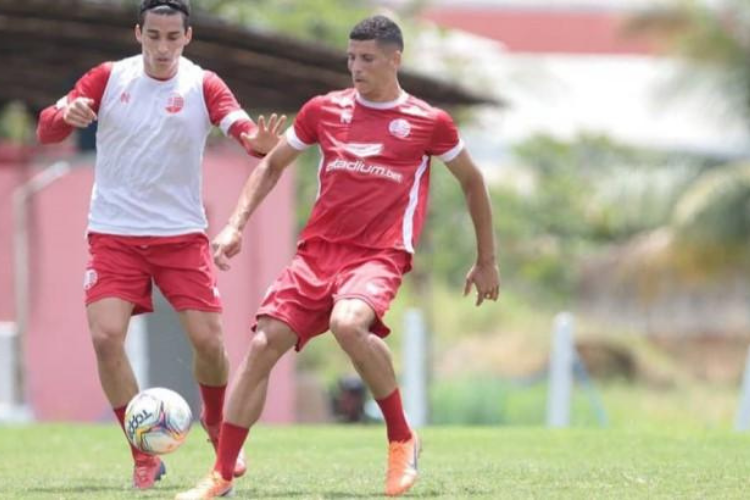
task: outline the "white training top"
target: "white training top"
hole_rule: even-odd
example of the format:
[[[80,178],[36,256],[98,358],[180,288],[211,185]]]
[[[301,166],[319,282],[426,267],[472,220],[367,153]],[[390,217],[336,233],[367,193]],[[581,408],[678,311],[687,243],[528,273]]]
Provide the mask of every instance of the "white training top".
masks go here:
[[[166,82],[145,75],[141,55],[115,62],[102,99],[98,117],[96,171],[89,214],[89,231],[112,234],[166,236],[206,230],[207,222],[201,196],[203,155],[206,141],[211,125],[204,97],[203,70],[185,58],[181,59],[177,75]]]
[[[90,207],[88,231],[110,234],[148,236],[170,236],[204,231],[207,225],[202,199],[202,162],[206,139],[212,125],[220,127],[224,134],[233,137],[249,154],[258,155],[242,138],[244,133],[250,134],[256,127],[222,79],[212,72],[204,70],[185,58],[180,58],[177,75],[168,80],[157,80],[146,75],[141,54],[116,62],[105,62],[87,72],[67,95],[41,113],[37,135],[41,143],[59,142],[69,136],[74,127],[64,121],[64,111],[68,103],[80,97],[88,98],[92,109],[98,113],[97,154],[94,185]]]

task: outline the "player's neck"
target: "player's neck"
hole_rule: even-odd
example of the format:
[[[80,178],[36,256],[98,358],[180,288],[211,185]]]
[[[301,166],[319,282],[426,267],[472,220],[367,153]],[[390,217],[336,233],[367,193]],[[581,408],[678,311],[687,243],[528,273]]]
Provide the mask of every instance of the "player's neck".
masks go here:
[[[152,71],[149,71],[149,67],[144,69],[145,74],[150,78],[159,81],[167,81],[172,79],[176,75],[178,71],[178,67],[174,67],[169,73],[160,73]]]
[[[395,101],[403,95],[403,91],[397,81],[395,84],[379,89],[374,89],[366,94],[360,92],[359,94],[361,98],[369,102],[376,103],[386,103]]]

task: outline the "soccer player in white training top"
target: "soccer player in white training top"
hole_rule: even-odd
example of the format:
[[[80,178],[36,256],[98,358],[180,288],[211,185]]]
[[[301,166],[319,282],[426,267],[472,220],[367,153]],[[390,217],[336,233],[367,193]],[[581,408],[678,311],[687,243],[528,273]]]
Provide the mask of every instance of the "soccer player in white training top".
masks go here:
[[[152,311],[152,282],[158,286],[177,312],[194,352],[193,368],[203,400],[201,421],[215,448],[218,444],[228,372],[228,364],[220,319],[221,304],[206,231],[207,223],[202,201],[201,172],[205,141],[212,126],[220,126],[225,134],[233,137],[252,155],[263,156],[279,141],[278,133],[285,119],[272,115],[267,126],[261,116],[256,127],[221,78],[181,56],[191,39],[190,8],[187,0],[143,0],[135,35],[142,48],[141,54],[115,62],[106,62],[87,72],[67,95],[41,113],[37,134],[41,143],[60,142],[76,128],[85,128],[97,120],[95,182],[91,198],[88,229],[90,259],[85,272],[85,302],[101,385],[121,425],[126,405],[139,390],[124,348],[130,316]],[[166,472],[160,457],[144,454],[131,446],[134,462],[133,487],[148,489]],[[233,474],[240,477],[247,469],[241,453],[233,465]]]
[[[178,500],[210,499],[226,495],[233,489],[232,467],[251,426],[258,420],[264,404],[270,371],[280,357],[294,346],[298,351],[313,337],[330,330],[370,390],[384,415],[389,445],[385,491],[388,496],[403,495],[416,481],[420,440],[405,418],[389,349],[382,338],[390,332],[382,320],[411,262],[426,214],[430,160],[434,155],[443,161],[463,189],[476,234],[477,258],[466,276],[465,293],[476,287],[478,305],[498,298],[499,286],[490,202],[483,177],[471,159],[449,114],[402,91],[397,77],[404,43],[399,26],[384,16],[375,16],[358,23],[350,33],[348,63],[354,87],[315,97],[304,105],[283,139],[250,175],[229,223],[213,241],[215,263],[222,269],[228,267],[228,259],[240,252],[242,230],[253,212],[273,187],[285,169],[301,151],[317,143],[323,154],[319,172],[319,193],[308,222],[300,236],[296,256],[273,285],[258,310],[249,349],[236,376],[221,431],[217,460],[211,473],[193,489],[177,495]]]

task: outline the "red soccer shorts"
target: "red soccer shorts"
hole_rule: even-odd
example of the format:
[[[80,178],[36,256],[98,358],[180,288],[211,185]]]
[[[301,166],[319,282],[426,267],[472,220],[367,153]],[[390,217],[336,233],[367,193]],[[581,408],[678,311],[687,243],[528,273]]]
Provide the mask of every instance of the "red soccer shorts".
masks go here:
[[[87,265],[84,284],[86,306],[104,298],[119,298],[135,304],[133,315],[153,311],[152,292],[152,283],[156,284],[176,311],[192,310],[221,312],[222,306],[218,290],[207,235],[200,233],[165,237],[125,236],[90,233],[88,237],[90,258]]]
[[[408,252],[392,249],[372,249],[315,240],[302,243],[291,263],[269,289],[257,313],[253,331],[257,328],[257,319],[262,316],[272,317],[289,325],[299,338],[295,349],[299,351],[312,338],[327,331],[333,306],[338,300],[357,298],[367,303],[377,315],[370,331],[381,337],[387,336],[391,331],[382,320],[397,292],[404,274],[410,270],[411,256]]]

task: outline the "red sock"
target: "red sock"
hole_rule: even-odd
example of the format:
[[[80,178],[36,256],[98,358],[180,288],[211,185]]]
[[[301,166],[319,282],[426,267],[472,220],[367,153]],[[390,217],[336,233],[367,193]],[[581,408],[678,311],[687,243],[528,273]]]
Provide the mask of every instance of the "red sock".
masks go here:
[[[118,408],[114,408],[113,410],[119,423],[125,432],[125,417],[126,405]],[[131,450],[132,457],[135,459],[142,456],[147,455],[136,448],[127,440]]]
[[[242,427],[226,422],[221,425],[219,445],[217,452],[217,458],[214,466],[214,470],[219,472],[225,480],[232,480],[235,465],[237,458],[249,432],[249,428]]]
[[[389,442],[396,441],[408,441],[412,435],[411,431],[405,417],[400,396],[400,391],[397,389],[387,397],[376,401],[380,408],[383,414],[387,428],[387,433]]]
[[[206,424],[211,426],[220,424],[223,419],[223,410],[226,388],[226,384],[221,386],[208,386],[203,384],[199,384],[201,394],[203,403],[201,418]]]

